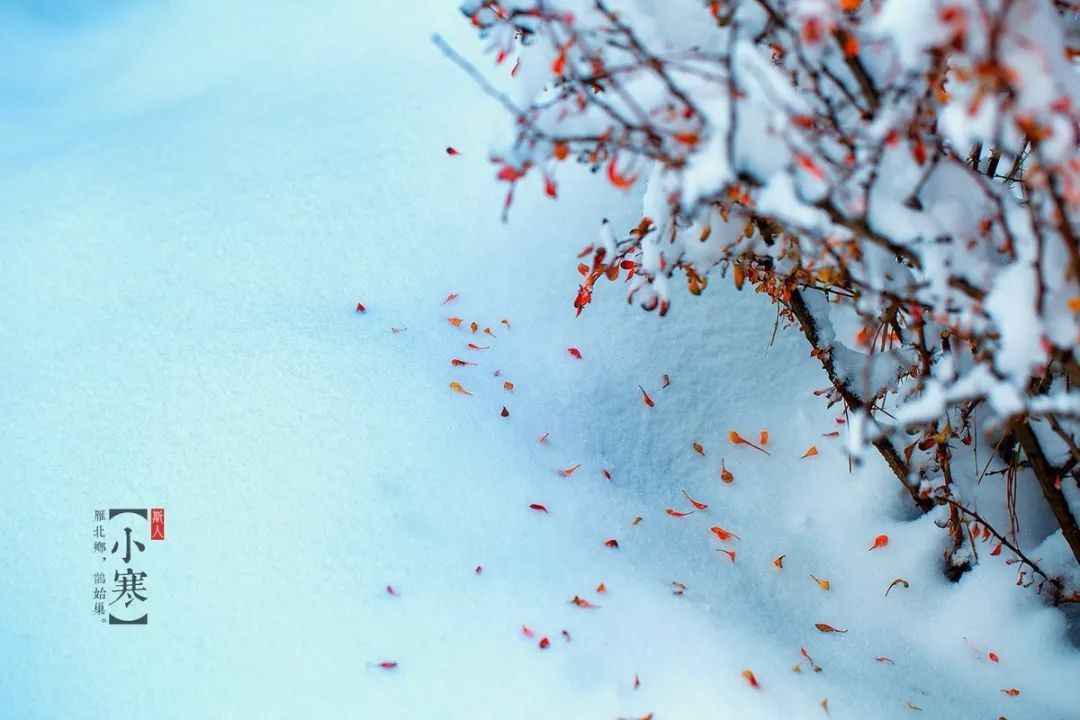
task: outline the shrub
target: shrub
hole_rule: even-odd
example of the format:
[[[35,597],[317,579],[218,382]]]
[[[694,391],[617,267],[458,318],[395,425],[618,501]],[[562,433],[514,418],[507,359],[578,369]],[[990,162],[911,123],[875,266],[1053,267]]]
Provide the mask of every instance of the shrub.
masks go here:
[[[514,117],[514,140],[495,158],[497,178],[508,184],[507,209],[521,180],[540,174],[547,194],[555,195],[560,166],[571,161],[586,165],[619,189],[645,184],[641,221],[633,228],[602,228],[573,303],[580,314],[603,282],[626,278],[629,300],[664,315],[678,280],[696,295],[718,276],[769,297],[784,323],[802,330],[830,382],[820,394],[845,411],[852,455],[874,446],[922,512],[938,509],[949,532],[946,571],[957,577],[977,556],[977,538],[1008,548],[1019,559],[1019,582],[1046,588],[1055,599],[1079,599],[1061,578],[1041,568],[1018,548],[1015,483],[1036,481],[1074,559],[1080,562],[1080,450],[1075,439],[1080,408],[1077,354],[1080,258],[1076,211],[1080,198],[1077,11],[1071,3],[1044,0],[759,0],[653,3],[517,0],[469,0],[461,7],[499,66],[522,86],[517,103],[444,46]],[[1004,478],[1004,502],[980,515],[967,499],[984,476]],[[996,451],[980,475],[956,470],[958,455],[975,452],[981,435]]]

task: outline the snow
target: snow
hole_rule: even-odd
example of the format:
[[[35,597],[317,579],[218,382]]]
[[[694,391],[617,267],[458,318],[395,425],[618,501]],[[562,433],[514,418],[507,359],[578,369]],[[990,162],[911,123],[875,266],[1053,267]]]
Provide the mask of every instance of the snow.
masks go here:
[[[600,286],[587,314],[574,318],[575,253],[596,238],[602,216],[619,230],[637,223],[641,199],[564,172],[556,205],[533,183],[518,188],[508,225],[498,222],[503,193],[486,158],[492,131],[507,120],[428,40],[435,29],[470,57],[475,41],[452,3],[324,2],[317,8],[181,0],[155,8],[122,4],[66,22],[9,9],[0,28],[14,50],[3,84],[0,190],[5,232],[0,248],[0,384],[6,591],[0,621],[0,718],[105,718],[132,701],[148,717],[641,717],[818,718],[867,718],[943,717],[1067,718],[1080,706],[1080,652],[1066,640],[1066,617],[1017,580],[1006,551],[952,585],[939,572],[946,538],[929,516],[910,521],[910,500],[874,456],[850,471],[833,414],[811,392],[824,383],[799,334],[781,331],[769,349],[775,307],[717,277],[698,299],[673,286],[678,302],[664,319],[627,306],[619,289]],[[151,547],[151,624],[144,628],[101,627],[90,615],[89,521],[95,508],[119,505],[167,507],[170,538]],[[726,440],[732,429],[751,439],[767,428],[769,456]],[[1059,535],[1045,532],[1036,556],[1069,558]],[[681,519],[663,511],[690,509],[681,490],[710,507]],[[742,538],[721,544],[708,530],[716,524]],[[796,194],[776,180],[770,188],[780,204]],[[803,205],[787,209],[806,224],[817,221]],[[567,603],[576,594],[602,607],[587,610]],[[498,337],[468,333],[473,318]],[[887,547],[867,551],[879,533],[890,537]],[[740,674],[749,668],[762,686],[754,690]],[[820,633],[814,623],[827,623],[847,633]],[[722,460],[735,482],[719,481]],[[814,674],[799,648],[824,669]]]

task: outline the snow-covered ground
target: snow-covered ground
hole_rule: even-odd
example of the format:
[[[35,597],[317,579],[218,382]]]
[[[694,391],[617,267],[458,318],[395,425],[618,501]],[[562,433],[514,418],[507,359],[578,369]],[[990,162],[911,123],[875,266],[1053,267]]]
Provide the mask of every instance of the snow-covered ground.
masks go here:
[[[147,717],[570,718],[818,718],[1080,718],[1080,653],[1066,641],[1066,623],[998,558],[950,585],[937,570],[945,536],[928,517],[913,521],[896,481],[876,465],[854,474],[830,432],[840,427],[811,391],[824,384],[800,335],[782,332],[768,348],[775,311],[764,299],[717,281],[699,299],[683,294],[666,320],[624,305],[621,289],[604,287],[583,317],[574,319],[575,253],[594,238],[601,215],[627,228],[641,199],[564,176],[556,203],[532,185],[520,189],[508,225],[497,221],[503,197],[485,153],[507,120],[429,41],[434,30],[471,56],[476,42],[450,2],[217,3],[182,0],[161,5],[58,3],[4,11],[0,31],[9,53],[0,64],[0,218],[0,399],[0,502],[5,510],[0,625],[0,718],[93,718],[131,712]],[[170,537],[152,548],[153,623],[141,629],[102,626],[90,616],[90,520],[95,507],[167,507]],[[754,441],[767,429],[769,456],[727,441],[731,429]],[[693,509],[683,491],[709,508],[681,518],[664,511]],[[739,535],[720,543],[714,525]],[[881,533],[889,545],[867,551]]]

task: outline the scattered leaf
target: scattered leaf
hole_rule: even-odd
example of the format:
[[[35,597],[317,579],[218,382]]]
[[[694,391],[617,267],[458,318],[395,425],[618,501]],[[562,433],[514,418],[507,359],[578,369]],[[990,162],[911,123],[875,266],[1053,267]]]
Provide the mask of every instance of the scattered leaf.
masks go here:
[[[537,503],[533,503],[529,505],[530,510],[531,509],[545,513],[549,512],[545,506],[541,504]]]
[[[830,625],[823,623],[816,623],[815,626],[820,632],[825,633],[846,633],[848,630],[842,630],[835,628]]]
[[[756,689],[760,689],[760,686],[754,674],[751,670],[743,670],[742,675],[748,682],[751,686]]]
[[[729,484],[733,482],[734,478],[733,474],[727,469],[724,461],[722,458],[721,473],[721,478],[723,482]]]
[[[567,351],[572,357],[579,360],[583,359],[581,352],[575,347],[570,347]]]
[[[639,385],[639,389],[641,390],[643,398],[643,402],[649,407],[654,407],[654,403],[652,399],[649,395],[644,389],[644,388]]]
[[[707,504],[696,500],[687,494],[685,490],[682,490],[682,492],[689,502],[693,505],[695,509],[704,511],[708,508]]]
[[[728,435],[728,440],[734,444],[742,444],[747,445],[765,454],[769,454],[765,449],[743,438],[735,431],[730,431]]]
[[[741,540],[741,538],[735,534],[728,531],[719,526],[714,526],[709,529],[710,531],[715,534],[720,541],[728,541],[732,539]]]
[[[787,555],[781,555],[774,559],[773,563],[775,567],[779,569],[783,569],[783,560]]]
[[[612,538],[604,542],[605,546],[612,549],[618,549],[619,545],[616,539]]]
[[[454,381],[449,384],[449,386],[452,390],[460,394],[471,396],[472,394],[463,388],[457,381]]]
[[[888,545],[889,540],[888,535],[882,534],[877,536],[876,536],[871,547],[868,550],[870,551],[882,548]]]
[[[704,458],[705,454],[702,445],[697,442],[692,443],[692,448],[700,455]]]
[[[563,477],[568,477],[572,475],[577,469],[581,467],[581,464],[578,464],[571,467],[565,468],[557,472]]]
[[[681,512],[676,510],[672,508],[667,508],[666,513],[671,516],[676,518],[680,518],[685,517],[693,513],[694,511]]]
[[[816,445],[813,445],[802,455],[800,459],[803,459],[814,456],[818,454],[818,449],[817,451]]]
[[[825,591],[829,591],[831,587],[830,582],[826,579],[818,578],[811,574],[810,576],[816,583],[820,587]]]
[[[886,598],[890,591],[898,584],[902,585],[905,589],[909,587],[909,582],[901,578],[895,578],[890,584],[885,593]]]

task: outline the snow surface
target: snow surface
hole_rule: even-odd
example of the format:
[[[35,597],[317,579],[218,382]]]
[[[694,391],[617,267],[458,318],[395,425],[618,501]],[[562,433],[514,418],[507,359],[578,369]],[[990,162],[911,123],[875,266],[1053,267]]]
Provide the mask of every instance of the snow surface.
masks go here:
[[[775,308],[717,278],[699,299],[681,295],[665,320],[624,305],[620,290],[601,288],[586,314],[574,319],[575,252],[595,237],[601,216],[620,229],[635,223],[640,200],[564,174],[555,205],[534,181],[519,188],[508,225],[497,222],[503,194],[484,155],[507,119],[428,40],[434,29],[471,57],[475,42],[452,3],[326,2],[304,5],[179,0],[161,5],[54,3],[5,9],[0,27],[11,54],[0,66],[2,237],[0,241],[0,366],[4,612],[0,613],[0,718],[93,718],[135,707],[145,717],[571,718],[820,718],[869,718],[1075,718],[1080,716],[1080,653],[1066,641],[1066,620],[1016,579],[1004,552],[952,585],[938,571],[946,537],[927,517],[912,521],[900,485],[876,464],[850,473],[833,416],[810,391],[825,384],[797,333],[781,332],[767,353]],[[90,518],[95,507],[166,506],[169,540],[152,546],[152,624],[144,628],[103,627],[90,616]],[[733,428],[752,440],[768,429],[770,457],[726,440]],[[664,509],[690,510],[683,489],[710,509],[677,519]],[[717,524],[742,539],[720,544],[708,529]],[[567,603],[576,594],[602,607],[590,610]],[[498,337],[467,332],[473,318]],[[823,635],[815,622],[849,631]],[[736,480],[720,482],[721,459]],[[883,596],[894,577],[910,582]],[[884,532],[888,547],[866,550]],[[824,670],[813,673],[800,647]],[[452,368],[455,356],[479,365]]]

